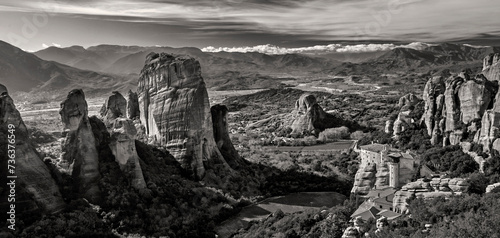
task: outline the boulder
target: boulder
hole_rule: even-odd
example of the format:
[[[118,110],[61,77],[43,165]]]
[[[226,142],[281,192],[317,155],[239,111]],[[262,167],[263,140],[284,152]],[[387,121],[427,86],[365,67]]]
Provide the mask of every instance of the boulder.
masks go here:
[[[16,212],[19,214],[24,211],[33,213],[42,211],[44,212],[55,213],[63,210],[65,205],[58,187],[52,176],[49,169],[39,156],[29,141],[29,134],[19,112],[16,108],[12,99],[8,94],[6,87],[0,84],[0,163],[1,161],[0,173],[3,176],[0,178],[1,184],[0,194],[3,198],[0,202],[1,212],[7,212],[3,209],[8,207],[7,198],[10,193],[9,183],[14,179],[16,186],[15,191],[16,199]],[[14,155],[15,164],[7,162],[10,160],[9,155]],[[9,165],[15,166],[9,169]],[[16,138],[11,138],[13,134]],[[17,176],[10,178],[8,176]]]
[[[130,89],[129,92],[127,94],[127,108],[126,113],[127,118],[132,119],[138,118],[140,116],[139,105],[138,97],[137,93],[133,92]]]
[[[70,174],[79,186],[78,191],[88,200],[93,203],[99,202],[100,192],[98,182],[100,178],[98,152],[97,153],[95,138],[89,120],[87,113],[88,109],[84,94],[81,89],[75,89],[70,92],[65,100],[61,104],[60,115],[67,134],[62,147],[62,153],[59,165],[63,172]]]
[[[142,171],[136,149],[135,140],[137,132],[132,120],[123,117],[113,120],[109,128],[110,136],[110,142],[109,146],[114,156],[116,161],[119,165],[121,170],[130,175],[132,180],[131,182],[132,186],[138,189],[145,188],[146,184]]]
[[[154,142],[165,147],[188,172],[195,178],[200,179],[204,177],[206,168],[203,163],[212,164],[221,164],[228,167],[215,142],[207,90],[201,74],[201,68],[199,62],[193,58],[182,56],[174,56],[163,53],[152,53],[147,56],[145,65],[141,73],[137,91],[139,99],[140,119],[144,125],[146,134],[152,138]]]

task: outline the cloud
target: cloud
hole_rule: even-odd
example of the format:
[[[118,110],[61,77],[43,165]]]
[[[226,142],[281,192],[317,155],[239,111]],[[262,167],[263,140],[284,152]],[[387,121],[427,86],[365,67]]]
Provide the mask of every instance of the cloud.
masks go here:
[[[56,47],[61,48],[61,45],[56,43],[52,43],[52,45]]]
[[[42,46],[44,49],[49,47],[49,45],[48,45],[44,43],[43,42]]]
[[[286,48],[268,44],[266,45],[249,46],[241,47],[217,47],[209,46],[201,49],[202,51],[207,52],[241,52],[239,53],[255,52],[267,54],[282,54],[305,53],[357,53],[367,52],[386,51],[391,50],[398,47],[402,48],[423,49],[431,45],[426,43],[418,42],[414,42],[409,44],[404,45],[386,44],[368,44],[348,45],[336,44],[322,45],[318,45],[307,47],[290,48]]]

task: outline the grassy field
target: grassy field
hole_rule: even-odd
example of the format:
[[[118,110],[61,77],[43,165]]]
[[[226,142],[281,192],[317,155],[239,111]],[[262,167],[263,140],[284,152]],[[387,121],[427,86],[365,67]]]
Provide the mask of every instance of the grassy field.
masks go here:
[[[324,207],[329,208],[342,203],[346,198],[345,196],[334,192],[305,192],[303,193],[298,193],[269,198],[257,204],[251,205],[244,208],[242,210],[238,215],[222,223],[216,230],[216,231],[221,238],[228,237],[234,232],[247,226],[251,220],[261,220],[279,209],[285,213],[291,213],[303,211],[310,209],[318,210]]]
[[[284,152],[301,152],[330,151],[343,151],[347,150],[353,145],[354,141],[353,141],[347,140],[349,141],[340,141],[323,144],[319,145],[307,146],[278,146],[280,147],[272,146],[266,146],[263,148]]]

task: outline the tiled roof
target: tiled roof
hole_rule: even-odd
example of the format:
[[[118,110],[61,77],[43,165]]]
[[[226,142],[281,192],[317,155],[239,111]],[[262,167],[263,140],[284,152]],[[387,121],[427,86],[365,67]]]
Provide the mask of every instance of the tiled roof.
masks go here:
[[[385,148],[383,147],[388,146],[383,144],[373,143],[375,144],[371,144],[360,146],[360,149],[366,150],[374,152],[380,152]]]
[[[388,220],[392,220],[397,218],[401,216],[402,214],[397,213],[389,210],[382,210],[375,215],[379,216],[383,216],[387,218]]]

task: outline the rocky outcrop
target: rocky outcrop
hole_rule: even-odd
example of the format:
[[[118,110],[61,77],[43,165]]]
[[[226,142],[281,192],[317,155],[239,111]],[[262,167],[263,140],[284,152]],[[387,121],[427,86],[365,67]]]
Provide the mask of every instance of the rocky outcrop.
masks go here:
[[[433,198],[443,196],[449,197],[456,194],[460,194],[464,192],[468,189],[469,185],[466,179],[460,178],[434,178],[429,181],[425,179],[419,179],[415,182],[411,182],[403,186],[400,190],[395,193],[393,201],[393,206],[394,210],[401,213],[406,212],[408,204],[406,203],[407,199],[413,196],[420,198]]]
[[[352,194],[366,195],[372,188],[374,184],[376,179],[375,178],[377,172],[375,164],[371,164],[362,168],[360,167],[356,173],[354,182],[353,187],[351,191]]]
[[[103,106],[101,107],[100,114],[103,118],[104,123],[109,122],[119,117],[125,117],[127,112],[127,101],[119,92],[115,91],[114,91],[110,97],[107,98]]]
[[[442,109],[444,105],[444,95],[445,89],[444,78],[441,76],[435,76],[428,81],[425,86],[423,93],[423,98],[425,105],[424,109],[423,120],[425,124],[427,129],[428,135],[432,135],[435,127],[438,126],[440,121],[442,117]]]
[[[29,134],[19,112],[16,108],[12,99],[8,94],[6,87],[0,84],[0,163],[1,161],[0,173],[3,176],[0,178],[1,184],[0,194],[2,198],[0,202],[2,213],[10,204],[7,200],[10,194],[11,189],[15,190],[15,204],[18,214],[24,211],[31,211],[35,212],[39,209],[45,212],[54,213],[63,210],[65,206],[58,187],[49,170],[29,142]],[[8,163],[9,159],[15,161],[15,163]],[[8,183],[12,184],[12,180],[15,187],[11,187]],[[9,158],[10,155],[15,158]]]
[[[489,110],[484,113],[481,122],[481,127],[480,131],[476,133],[474,140],[477,144],[482,144],[485,152],[490,151],[493,146],[493,144],[497,139],[500,135],[500,113],[493,110]]]
[[[460,77],[451,77],[446,80],[445,84],[446,89],[444,93],[445,111],[445,118],[446,116],[445,125],[445,132],[453,131],[460,128],[461,124],[460,123],[460,115],[461,117],[460,104],[461,100],[458,95],[459,90],[464,81],[464,79]]]
[[[228,130],[227,119],[228,108],[226,106],[217,104],[211,107],[211,111],[213,126],[214,138],[218,148],[225,160],[232,168],[236,169],[247,164],[239,155],[233,145],[230,139]]]
[[[479,126],[477,123],[483,116],[487,110],[494,107],[493,98],[498,90],[498,85],[488,80],[484,76],[479,75],[474,78],[470,77],[470,70],[465,70],[456,76],[449,77],[446,81],[442,76],[434,77],[428,81],[424,90],[423,97],[425,104],[424,114],[422,119],[426,125],[428,134],[431,136],[431,144],[436,145],[442,139],[443,145],[453,144],[454,145],[459,144],[464,138],[464,131],[468,134],[477,132]]]
[[[486,193],[490,193],[496,189],[496,188],[500,187],[500,183],[493,183],[495,184],[491,184],[486,187]]]
[[[344,120],[338,116],[326,113],[318,103],[314,95],[306,93],[300,96],[300,98],[296,101],[294,110],[292,113],[292,117],[293,119],[291,123],[292,134],[311,134],[318,135],[322,131],[328,128],[338,127],[343,126],[346,124]]]
[[[111,136],[109,146],[114,156],[116,161],[119,165],[121,170],[130,175],[131,179],[131,185],[135,188],[139,189],[147,187],[142,171],[136,149],[135,142],[136,134],[137,132],[133,123],[130,119],[125,118],[118,118],[112,121],[109,130]]]
[[[461,120],[464,124],[468,124],[472,121],[477,119],[481,119],[483,114],[490,105],[496,92],[495,86],[497,85],[480,76],[476,77],[476,79],[467,81],[462,84],[458,91],[458,97],[460,101]]]
[[[398,102],[397,107],[399,108],[399,112],[397,118],[392,124],[393,125],[391,129],[387,129],[389,125],[389,121],[386,122],[386,129],[385,128],[386,133],[391,132],[394,136],[397,139],[400,134],[410,127],[411,124],[415,123],[414,119],[410,115],[415,108],[423,101],[414,95],[415,94],[410,93],[401,97]]]
[[[381,189],[385,188],[389,186],[389,170],[386,164],[385,164],[378,167],[375,176],[375,181],[374,185],[376,189]]]
[[[392,120],[387,120],[385,126],[384,132],[388,134],[393,134],[394,130],[393,129],[394,125],[394,121]]]
[[[129,91],[127,94],[127,118],[132,119],[138,118],[140,114],[139,107],[138,95],[130,90]]]
[[[61,108],[59,112],[65,129],[66,137],[63,143],[61,159],[59,165],[62,169],[62,171],[71,175],[79,186],[78,191],[91,202],[98,202],[100,195],[100,191],[98,185],[98,180],[100,179],[98,153],[96,147],[95,138],[89,121],[87,104],[84,93],[81,89],[75,89],[70,92],[65,100],[61,104]]]
[[[183,168],[189,171],[193,177],[200,179],[204,177],[205,171],[204,163],[227,164],[220,153],[214,139],[214,135],[207,90],[201,74],[201,68],[198,61],[188,57],[152,53],[148,56],[139,80],[138,91],[140,114],[140,120],[144,124],[146,133],[158,144],[165,147],[179,162]]]
[[[493,81],[500,81],[500,53],[495,53],[489,55],[484,58],[483,63],[483,69],[482,73],[488,80]]]

